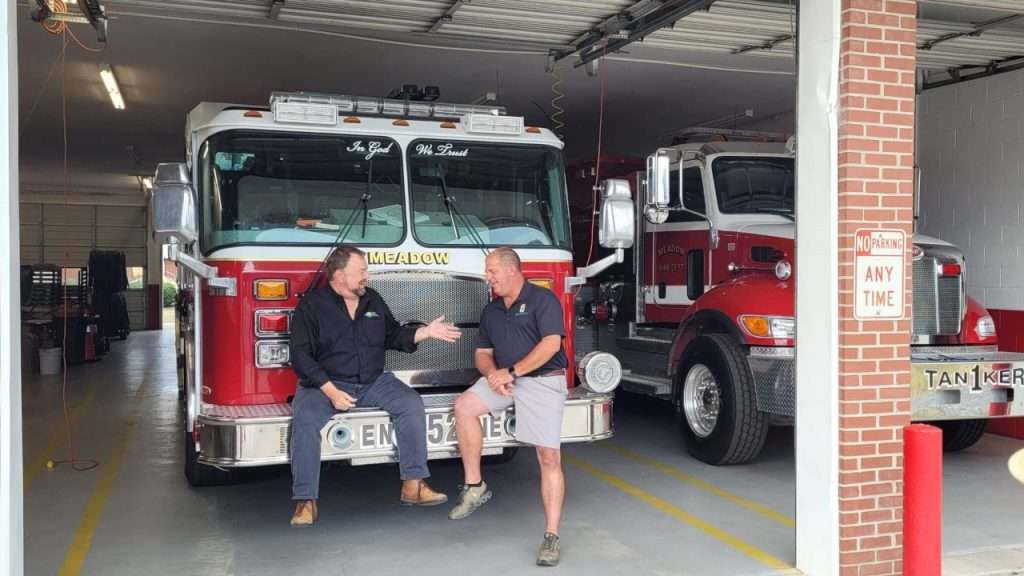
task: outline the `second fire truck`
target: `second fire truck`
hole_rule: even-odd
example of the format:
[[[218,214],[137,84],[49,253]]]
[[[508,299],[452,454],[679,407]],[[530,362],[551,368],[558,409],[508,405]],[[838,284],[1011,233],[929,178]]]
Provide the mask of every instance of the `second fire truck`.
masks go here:
[[[588,314],[595,319],[596,348],[616,354],[623,366],[622,389],[667,400],[675,407],[681,432],[692,455],[710,464],[737,464],[757,458],[770,425],[792,425],[795,411],[794,273],[813,274],[813,270],[799,270],[794,263],[795,155],[785,141],[761,134],[715,130],[694,130],[679,144],[658,150],[645,161],[614,158],[604,164],[644,192],[637,192],[637,240],[630,259],[607,272],[587,302]],[[911,419],[930,422],[944,429],[944,446],[951,451],[969,447],[979,440],[989,419],[1024,415],[1024,355],[998,351],[995,323],[984,307],[966,294],[964,254],[956,246],[918,233],[896,252],[912,257],[913,285]],[[574,198],[589,198],[594,172],[587,169],[573,171]],[[580,353],[595,346],[585,336],[576,343]]]

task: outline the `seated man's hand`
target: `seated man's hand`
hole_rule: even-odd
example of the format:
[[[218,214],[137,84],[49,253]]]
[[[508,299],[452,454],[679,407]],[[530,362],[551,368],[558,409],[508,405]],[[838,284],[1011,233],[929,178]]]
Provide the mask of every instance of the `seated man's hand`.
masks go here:
[[[444,316],[442,315],[431,322],[425,327],[428,337],[448,342],[456,342],[461,336],[461,331],[453,325],[444,323]]]
[[[490,388],[499,394],[506,396],[511,395],[514,379],[509,373],[508,369],[500,369],[492,372],[486,377]]]
[[[335,409],[341,411],[347,411],[356,406],[356,400],[350,395],[334,386],[330,381],[320,388],[328,397]]]

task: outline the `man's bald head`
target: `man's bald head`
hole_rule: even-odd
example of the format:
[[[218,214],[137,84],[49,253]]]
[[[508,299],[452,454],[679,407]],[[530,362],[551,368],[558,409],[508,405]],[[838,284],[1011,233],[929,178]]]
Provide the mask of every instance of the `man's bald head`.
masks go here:
[[[522,288],[524,281],[521,266],[521,260],[513,249],[506,247],[499,247],[489,253],[485,262],[485,270],[488,281],[495,296],[515,298]]]
[[[521,260],[517,253],[512,248],[506,247],[500,247],[491,251],[488,257],[503,266],[511,268],[517,272],[522,272]]]

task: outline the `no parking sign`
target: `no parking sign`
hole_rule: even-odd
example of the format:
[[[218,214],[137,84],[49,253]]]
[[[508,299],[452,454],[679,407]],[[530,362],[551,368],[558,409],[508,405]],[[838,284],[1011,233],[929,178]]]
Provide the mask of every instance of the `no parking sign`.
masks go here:
[[[860,229],[855,232],[855,302],[854,317],[859,320],[902,318],[904,308],[904,264],[906,244],[906,234],[901,230]]]

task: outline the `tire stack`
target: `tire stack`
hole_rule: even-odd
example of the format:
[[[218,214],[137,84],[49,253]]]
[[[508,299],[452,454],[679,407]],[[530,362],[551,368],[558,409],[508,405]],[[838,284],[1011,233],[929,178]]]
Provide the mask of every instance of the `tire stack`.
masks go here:
[[[125,254],[123,252],[94,250],[90,253],[89,264],[89,278],[91,289],[93,310],[99,315],[98,326],[98,336],[103,339],[117,338],[122,340],[126,339],[129,332],[129,318],[124,293],[128,286]]]

